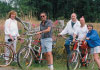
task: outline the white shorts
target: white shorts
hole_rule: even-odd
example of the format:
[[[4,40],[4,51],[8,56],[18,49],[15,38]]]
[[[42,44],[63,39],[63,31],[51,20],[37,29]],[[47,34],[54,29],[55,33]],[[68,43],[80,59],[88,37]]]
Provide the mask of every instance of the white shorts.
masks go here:
[[[97,47],[91,48],[91,54],[98,53],[100,53],[100,46],[95,46]]]

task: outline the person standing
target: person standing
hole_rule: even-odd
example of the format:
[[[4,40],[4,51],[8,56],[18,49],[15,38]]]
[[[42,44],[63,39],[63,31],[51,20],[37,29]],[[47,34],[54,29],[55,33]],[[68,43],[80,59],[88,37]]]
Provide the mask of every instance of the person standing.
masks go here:
[[[65,43],[64,47],[65,46],[67,54],[70,54],[71,50],[70,52],[70,46],[69,48],[70,43],[73,39],[73,35],[75,31],[76,31],[79,26],[80,28],[80,23],[77,19],[77,17],[76,13],[72,13],[71,16],[71,20],[69,20],[66,26],[62,32],[57,35],[61,36],[67,34],[70,36],[66,39]]]
[[[53,61],[52,48],[52,21],[47,19],[47,16],[45,12],[42,12],[40,15],[42,21],[40,25],[40,31],[36,33],[38,34],[41,34],[41,42],[42,50],[42,54],[43,52],[45,56],[48,64],[48,68],[51,70],[55,69],[53,67]]]
[[[94,59],[98,66],[98,70],[100,70],[100,55],[99,57],[100,53],[100,38],[96,30],[93,29],[93,25],[92,24],[88,24],[87,26],[89,31],[88,32],[86,36],[86,41],[89,46],[91,49],[91,54],[93,54]]]
[[[4,29],[5,35],[5,41],[8,45],[12,44],[8,41],[10,40],[14,41],[13,42],[14,49],[13,50],[16,54],[16,48],[17,38],[19,35],[18,29],[17,22],[15,19],[15,18],[17,15],[17,13],[13,10],[9,12],[8,15],[9,18],[5,21]],[[9,56],[9,49],[6,48],[5,51],[6,49],[5,54],[7,56]],[[5,57],[6,63],[7,64],[9,59],[10,58]],[[16,56],[16,55],[15,54],[15,56]]]

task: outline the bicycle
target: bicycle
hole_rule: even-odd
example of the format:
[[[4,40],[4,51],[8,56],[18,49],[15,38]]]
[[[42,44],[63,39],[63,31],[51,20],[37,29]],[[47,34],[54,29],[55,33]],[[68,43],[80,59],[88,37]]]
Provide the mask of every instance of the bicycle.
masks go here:
[[[92,70],[94,67],[94,62],[93,55],[90,54],[89,47],[83,42],[85,41],[76,40],[74,45],[73,48],[72,52],[68,55],[67,60],[67,70],[76,70],[78,67],[79,65],[79,69],[82,65],[83,66],[90,68],[90,70]]]
[[[18,64],[21,68],[25,67],[29,68],[27,67],[31,67],[29,66],[31,65],[33,60],[38,61],[38,63],[41,63],[41,61],[46,60],[42,58],[42,54],[41,50],[40,41],[36,40],[32,40],[32,36],[36,35],[35,34],[35,33],[30,34],[28,33],[25,35],[30,36],[26,39],[24,40],[27,40],[27,44],[22,48],[18,51],[17,58]],[[36,42],[36,43],[35,44],[35,42]],[[33,44],[32,45],[32,43],[33,43]]]
[[[28,38],[21,38],[25,40],[26,40],[26,45],[24,46],[18,51],[17,58],[18,63],[19,67],[24,68],[25,67],[29,68],[27,67],[30,67],[33,61],[33,60],[39,63],[41,63],[41,62],[46,60],[47,59],[43,59],[42,55],[43,55],[41,51],[41,47],[40,42],[39,40],[31,40],[33,39],[32,36],[33,38],[36,34],[37,30],[35,29],[36,30],[32,29],[32,28],[30,24],[31,23],[28,23],[21,21],[17,16],[16,20],[17,20],[23,24],[24,25],[24,29],[26,29],[26,33],[24,35],[28,36],[26,37]],[[27,25],[28,26],[25,25],[26,23]]]
[[[10,39],[7,40],[10,42],[0,43],[0,66],[6,66],[10,65],[11,62],[16,59],[16,55],[15,57],[16,54],[14,50],[13,43],[14,42]],[[7,61],[7,62],[6,63],[6,61]]]
[[[9,41],[10,42],[5,43],[7,42],[3,43],[0,43],[0,66],[6,66],[10,65],[10,64],[14,59],[16,56],[15,57],[16,53],[12,50],[14,50],[13,45],[13,40],[12,42],[10,38]],[[17,16],[16,19],[16,20],[20,22],[24,25],[24,29],[28,31],[31,29],[31,25],[29,23],[21,21]],[[6,51],[9,50],[8,52],[10,53],[8,55],[10,56],[5,55],[7,54]],[[6,60],[4,59],[8,59],[7,62],[6,64]]]

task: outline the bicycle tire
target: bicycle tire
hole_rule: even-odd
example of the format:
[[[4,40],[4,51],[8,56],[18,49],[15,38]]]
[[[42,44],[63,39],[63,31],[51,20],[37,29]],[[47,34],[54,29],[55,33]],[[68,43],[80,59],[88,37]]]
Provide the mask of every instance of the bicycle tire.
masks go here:
[[[40,58],[39,62],[41,66],[43,66],[47,64],[46,57],[43,54],[42,52],[39,58]],[[42,56],[42,57],[41,56]],[[40,57],[41,57],[41,58]]]
[[[22,69],[26,67],[27,68],[31,66],[33,59],[33,57],[31,49],[29,47],[25,47],[25,46],[19,50],[17,56],[17,62],[20,68],[21,66]]]
[[[92,54],[88,54],[88,56],[86,62],[86,67],[91,70],[94,70],[94,63],[95,65],[94,59]]]
[[[78,66],[79,62],[79,55],[77,51],[75,50],[73,51],[68,55],[67,60],[67,69],[70,70],[76,70]]]
[[[37,51],[33,49],[34,50],[33,54],[34,52],[33,56],[34,55],[33,57],[36,64],[38,63],[39,64],[42,66],[46,64],[46,60],[45,57],[41,51],[41,50],[40,48],[38,53]]]
[[[5,44],[0,44],[0,67],[2,67],[10,65],[11,61],[12,63],[13,57],[13,52],[11,48],[9,48],[11,47]],[[6,63],[6,61],[7,61],[7,62]]]

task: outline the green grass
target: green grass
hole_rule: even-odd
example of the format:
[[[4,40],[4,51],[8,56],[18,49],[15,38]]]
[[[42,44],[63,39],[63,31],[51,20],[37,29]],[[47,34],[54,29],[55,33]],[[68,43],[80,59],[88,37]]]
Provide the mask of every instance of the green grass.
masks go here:
[[[66,63],[66,61],[64,60],[57,60],[55,61],[54,62],[54,70],[67,70]],[[32,65],[27,69],[25,66],[23,70],[43,70],[48,70],[48,68],[46,64],[44,65],[36,64],[32,63]],[[14,69],[18,70],[22,70],[22,69],[19,68],[16,62],[12,62],[10,66]],[[82,67],[79,68],[75,70],[91,70],[90,68]],[[98,68],[96,64],[95,64],[94,68],[95,67],[93,70],[98,70]]]

